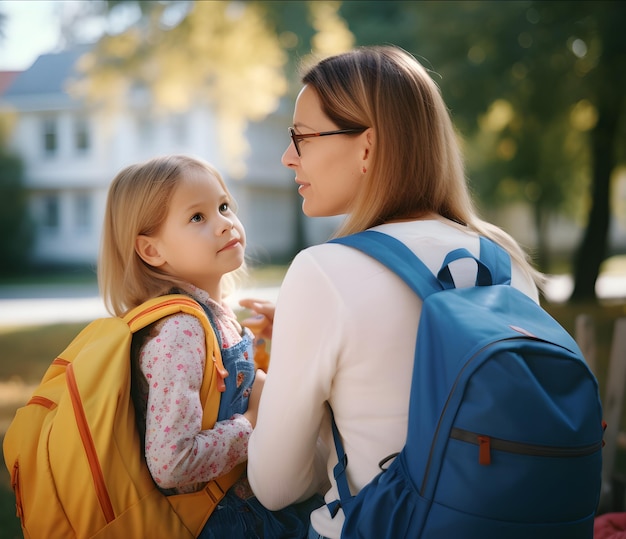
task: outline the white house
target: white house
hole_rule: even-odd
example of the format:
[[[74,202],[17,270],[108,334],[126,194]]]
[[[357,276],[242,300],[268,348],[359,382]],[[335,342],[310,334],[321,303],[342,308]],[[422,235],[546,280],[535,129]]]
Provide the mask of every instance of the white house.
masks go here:
[[[155,116],[150,113],[147,100],[136,95],[131,106],[114,113],[87,107],[83,101],[72,98],[65,87],[80,56],[89,49],[85,46],[63,52],[41,55],[31,67],[17,76],[0,97],[0,107],[16,114],[16,125],[9,142],[11,149],[21,156],[25,164],[25,182],[30,195],[30,209],[37,228],[33,259],[37,263],[96,263],[108,184],[119,170],[129,164],[167,153],[184,153],[200,157],[215,165],[222,173],[239,206],[239,215],[247,230],[249,254],[253,262],[288,261],[299,247],[326,240],[337,223],[333,220],[310,220],[303,216],[292,173],[281,165],[280,158],[289,141],[286,128],[291,123],[292,103],[283,102],[277,111],[262,122],[250,125],[246,135],[252,151],[245,161],[247,172],[242,179],[231,179],[217,149],[215,118],[210,108],[198,106],[185,113]]]

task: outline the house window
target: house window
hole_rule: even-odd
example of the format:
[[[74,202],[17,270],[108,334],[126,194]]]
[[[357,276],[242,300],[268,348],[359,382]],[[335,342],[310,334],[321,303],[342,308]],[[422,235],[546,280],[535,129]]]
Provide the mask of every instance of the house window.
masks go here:
[[[77,153],[82,154],[87,153],[90,148],[90,135],[88,121],[84,118],[76,118],[74,122],[74,143]]]
[[[46,195],[43,200],[42,225],[47,228],[56,229],[60,227],[60,211],[59,198],[55,195]]]
[[[77,231],[82,232],[90,231],[92,220],[92,198],[86,193],[76,194],[74,200],[75,212],[75,226]]]
[[[57,151],[58,147],[58,142],[57,123],[55,118],[45,118],[43,121],[43,146],[45,155],[50,156],[55,155]]]

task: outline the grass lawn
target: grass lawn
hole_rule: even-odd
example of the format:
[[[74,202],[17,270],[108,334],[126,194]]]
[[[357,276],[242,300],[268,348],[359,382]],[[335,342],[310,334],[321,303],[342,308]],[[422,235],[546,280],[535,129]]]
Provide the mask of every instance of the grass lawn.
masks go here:
[[[50,362],[86,324],[59,324],[0,331],[0,437],[4,433],[17,407],[25,402]],[[598,354],[598,364],[597,375],[602,393],[604,389],[614,319],[626,316],[626,304],[621,303],[610,305],[543,305],[569,332],[573,333],[576,315],[586,313],[592,317],[596,326]],[[4,466],[0,466],[0,539],[10,539],[22,537],[18,520],[15,515],[13,494],[10,490],[8,472]],[[626,454],[622,450],[618,456],[617,466],[621,473],[626,473]],[[626,431],[626,413],[622,420],[621,430]]]
[[[0,333],[0,437],[2,437],[16,409],[26,401],[47,367],[57,353],[60,353],[85,324],[60,324],[33,327]],[[15,500],[9,486],[9,475],[4,463],[0,468],[0,539],[10,539],[22,537],[19,521],[15,515]]]

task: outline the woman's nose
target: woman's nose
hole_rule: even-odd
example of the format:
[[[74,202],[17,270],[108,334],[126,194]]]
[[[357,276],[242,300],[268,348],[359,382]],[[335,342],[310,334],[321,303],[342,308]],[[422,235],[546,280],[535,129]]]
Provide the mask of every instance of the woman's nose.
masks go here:
[[[287,168],[295,166],[299,157],[292,141],[290,143],[284,152],[281,158],[281,163]]]

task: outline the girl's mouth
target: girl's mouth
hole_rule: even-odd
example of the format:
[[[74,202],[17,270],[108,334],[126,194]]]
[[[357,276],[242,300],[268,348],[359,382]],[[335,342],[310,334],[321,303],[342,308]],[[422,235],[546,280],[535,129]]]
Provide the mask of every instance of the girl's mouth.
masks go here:
[[[239,239],[234,239],[227,243],[225,246],[218,250],[218,253],[229,249],[241,243]]]

